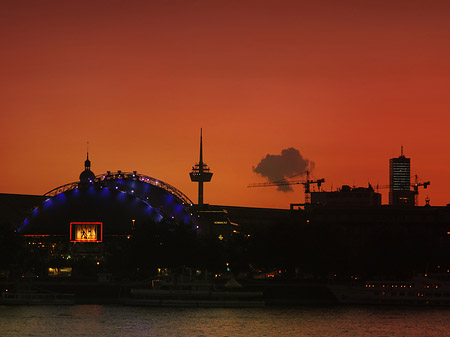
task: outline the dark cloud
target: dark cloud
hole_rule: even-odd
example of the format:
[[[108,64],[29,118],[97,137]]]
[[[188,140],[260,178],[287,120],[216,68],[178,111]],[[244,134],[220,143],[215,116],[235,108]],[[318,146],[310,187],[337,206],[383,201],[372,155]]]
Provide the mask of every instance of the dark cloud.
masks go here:
[[[261,176],[266,177],[269,181],[278,185],[277,189],[284,192],[293,191],[292,186],[283,184],[283,180],[295,176],[304,174],[306,170],[312,170],[314,163],[311,161],[303,157],[297,149],[292,147],[282,150],[281,155],[275,155],[267,154],[256,167],[253,167],[253,171]]]

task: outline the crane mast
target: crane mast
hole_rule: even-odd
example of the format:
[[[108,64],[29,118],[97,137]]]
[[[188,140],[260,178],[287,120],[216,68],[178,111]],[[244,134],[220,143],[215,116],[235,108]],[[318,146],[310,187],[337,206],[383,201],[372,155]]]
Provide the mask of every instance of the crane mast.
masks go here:
[[[320,191],[321,184],[325,182],[325,178],[314,180],[310,179],[310,171],[306,171],[301,173],[294,176],[293,177],[304,174],[306,174],[306,180],[291,180],[283,179],[273,182],[261,183],[257,183],[248,185],[248,187],[260,187],[277,186],[292,185],[301,184],[304,186],[305,200],[305,204],[311,204],[311,185],[316,184]]]
[[[415,181],[413,185],[412,183],[413,191],[414,191],[415,205],[416,207],[418,204],[418,196],[419,192],[418,191],[419,187],[423,187],[425,190],[430,185],[430,181],[425,182],[421,183],[418,182],[418,177],[416,173],[415,177]],[[425,203],[429,204],[429,200]]]

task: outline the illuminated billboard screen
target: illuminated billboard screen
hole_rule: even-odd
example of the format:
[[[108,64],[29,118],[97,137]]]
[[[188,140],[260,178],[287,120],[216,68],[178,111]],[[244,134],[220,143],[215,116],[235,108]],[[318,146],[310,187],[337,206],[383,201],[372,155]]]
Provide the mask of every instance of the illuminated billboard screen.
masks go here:
[[[70,225],[70,242],[102,242],[102,222],[71,222]]]

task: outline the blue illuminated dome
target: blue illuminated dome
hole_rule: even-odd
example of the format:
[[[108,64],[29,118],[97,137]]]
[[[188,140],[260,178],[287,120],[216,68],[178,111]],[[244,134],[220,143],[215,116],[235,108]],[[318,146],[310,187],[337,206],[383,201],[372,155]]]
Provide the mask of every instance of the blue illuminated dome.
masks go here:
[[[41,206],[33,210],[20,229],[21,234],[30,235],[51,235],[70,236],[70,223],[102,223],[102,235],[128,235],[134,227],[167,224],[168,229],[180,226],[196,230],[198,226],[192,212],[192,201],[178,189],[160,180],[134,172],[109,172],[95,176],[90,169],[91,163],[88,156],[85,162],[85,169],[80,175],[80,181],[67,184],[56,188],[45,194],[48,198]]]

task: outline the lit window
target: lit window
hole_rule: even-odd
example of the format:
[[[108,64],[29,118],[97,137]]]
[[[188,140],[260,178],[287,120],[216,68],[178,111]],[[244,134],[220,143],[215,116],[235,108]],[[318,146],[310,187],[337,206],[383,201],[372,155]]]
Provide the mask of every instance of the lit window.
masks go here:
[[[102,242],[102,222],[75,222],[70,224],[70,242]]]

